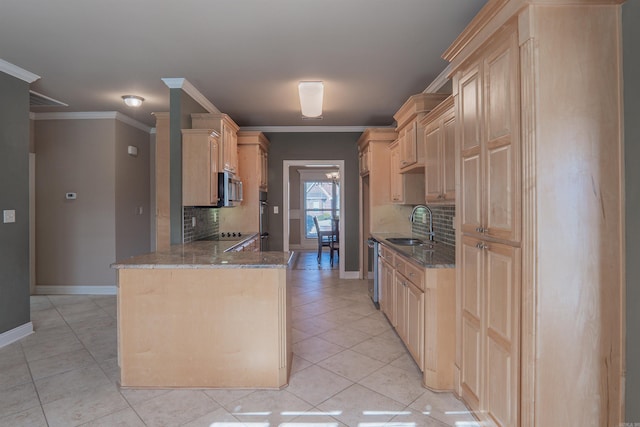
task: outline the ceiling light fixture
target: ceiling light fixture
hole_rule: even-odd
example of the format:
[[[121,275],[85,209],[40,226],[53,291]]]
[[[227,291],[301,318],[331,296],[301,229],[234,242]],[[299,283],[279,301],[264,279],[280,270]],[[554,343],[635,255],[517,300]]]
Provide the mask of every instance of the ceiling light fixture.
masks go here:
[[[141,103],[145,100],[142,97],[133,95],[126,95],[122,96],[122,100],[123,99],[125,104],[130,107],[139,107],[143,104]]]
[[[322,114],[323,94],[323,90],[324,86],[322,81],[300,81],[298,85],[301,109],[303,118],[321,118]]]

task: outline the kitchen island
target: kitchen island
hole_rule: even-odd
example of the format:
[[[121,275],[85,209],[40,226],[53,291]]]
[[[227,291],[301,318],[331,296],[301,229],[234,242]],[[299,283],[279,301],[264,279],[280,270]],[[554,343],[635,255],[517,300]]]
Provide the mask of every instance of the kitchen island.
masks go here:
[[[290,295],[287,277],[291,252],[226,252],[223,242],[198,241],[174,246],[166,250],[134,257],[112,264],[118,271],[118,361],[121,372],[121,386],[141,388],[191,387],[198,388],[280,388],[287,385],[292,357],[290,323]]]

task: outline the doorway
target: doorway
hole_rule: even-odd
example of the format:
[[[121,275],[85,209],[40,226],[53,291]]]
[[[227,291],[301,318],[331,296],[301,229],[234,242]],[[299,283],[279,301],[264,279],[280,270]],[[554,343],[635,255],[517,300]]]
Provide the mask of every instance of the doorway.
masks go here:
[[[313,242],[313,248],[316,248],[317,241],[314,235],[310,238],[314,231],[314,227],[307,227],[307,217],[309,217],[312,225],[314,215],[331,215],[345,218],[344,195],[344,160],[284,160],[283,165],[283,251],[290,251],[290,236],[292,232],[299,233],[301,238]],[[292,198],[301,199],[301,193],[291,190],[299,187],[302,191],[309,190],[309,197],[304,197],[304,205],[298,210],[291,212]],[[340,239],[338,260],[340,278],[345,278],[344,247],[344,239]],[[298,167],[303,167],[308,171],[306,179],[301,179],[301,185],[292,185],[292,180],[298,178],[293,176],[291,169]],[[300,220],[301,230],[292,230],[291,223],[292,216]],[[344,237],[344,221],[339,221],[339,235]],[[332,178],[326,176],[327,169],[337,171],[337,175]]]

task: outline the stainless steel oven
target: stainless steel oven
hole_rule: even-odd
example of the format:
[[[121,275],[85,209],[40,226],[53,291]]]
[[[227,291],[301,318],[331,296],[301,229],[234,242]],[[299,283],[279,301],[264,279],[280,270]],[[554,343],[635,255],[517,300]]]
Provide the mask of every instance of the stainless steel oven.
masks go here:
[[[379,242],[371,237],[368,238],[367,243],[369,248],[373,249],[373,255],[372,259],[373,269],[373,280],[369,282],[368,293],[374,304],[379,309],[379,286],[380,280],[379,273],[379,262],[378,258],[379,254]]]

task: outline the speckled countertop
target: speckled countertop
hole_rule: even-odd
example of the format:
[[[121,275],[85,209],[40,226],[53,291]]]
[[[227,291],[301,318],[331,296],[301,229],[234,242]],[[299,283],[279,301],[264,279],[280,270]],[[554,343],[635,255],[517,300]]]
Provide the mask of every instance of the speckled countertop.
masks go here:
[[[189,243],[173,245],[168,249],[132,257],[112,264],[111,267],[117,269],[168,269],[172,268],[183,269],[250,268],[288,268],[293,252],[223,252],[231,247],[237,245],[238,241],[214,241],[197,241]]]
[[[455,249],[449,245],[439,243],[435,243],[431,249],[429,246],[408,246],[392,244],[386,239],[401,237],[413,237],[396,233],[371,233],[374,239],[404,256],[427,268],[455,268]]]

